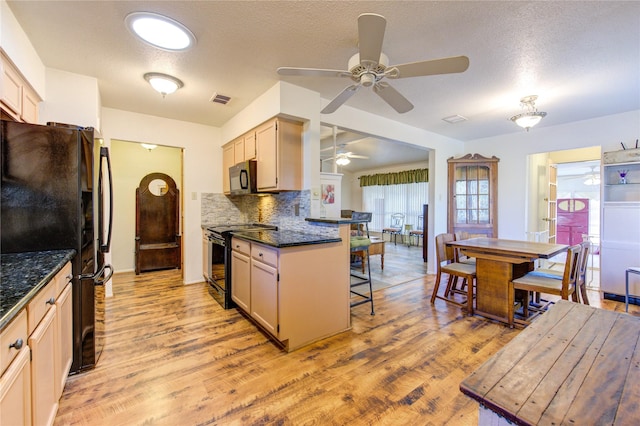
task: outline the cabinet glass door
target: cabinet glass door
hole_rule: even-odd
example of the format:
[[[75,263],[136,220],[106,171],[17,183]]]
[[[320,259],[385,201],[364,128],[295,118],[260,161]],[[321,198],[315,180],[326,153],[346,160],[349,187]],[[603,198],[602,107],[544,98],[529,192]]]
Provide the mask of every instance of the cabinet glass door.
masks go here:
[[[472,235],[482,234],[491,237],[497,237],[496,207],[494,200],[496,196],[497,170],[497,158],[486,158],[477,154],[465,156],[459,159],[449,159],[449,204],[448,233],[465,232]]]

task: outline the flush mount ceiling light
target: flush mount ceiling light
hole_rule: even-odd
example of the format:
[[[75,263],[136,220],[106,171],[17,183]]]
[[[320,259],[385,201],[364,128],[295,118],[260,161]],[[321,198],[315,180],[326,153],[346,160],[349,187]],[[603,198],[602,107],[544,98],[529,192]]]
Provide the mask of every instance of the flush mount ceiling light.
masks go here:
[[[133,12],[126,16],[125,21],[128,27],[134,34],[147,43],[158,48],[173,51],[180,51],[188,49],[196,44],[196,38],[190,30],[180,23],[172,19],[165,16],[149,12]]]
[[[184,85],[182,81],[172,76],[165,74],[152,72],[144,74],[144,78],[148,81],[153,88],[164,96],[173,93]]]
[[[336,159],[336,164],[342,166],[346,165],[350,163],[350,159],[347,156],[339,154]]]
[[[141,145],[142,147],[143,148],[149,151],[151,151],[156,148],[157,148],[157,145],[153,144],[142,143]]]
[[[537,95],[532,95],[521,98],[521,107],[527,110],[520,114],[514,116],[509,119],[527,131],[532,127],[538,124],[547,114],[546,112],[538,112],[535,106],[535,102],[537,98]]]

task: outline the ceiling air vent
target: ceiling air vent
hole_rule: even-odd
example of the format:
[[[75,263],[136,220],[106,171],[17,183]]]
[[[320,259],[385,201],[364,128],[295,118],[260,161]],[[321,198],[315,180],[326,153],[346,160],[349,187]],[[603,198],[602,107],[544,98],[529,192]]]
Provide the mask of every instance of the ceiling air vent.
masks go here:
[[[468,119],[460,115],[451,115],[453,116],[449,116],[442,119],[443,120],[451,124],[453,124],[464,121],[468,121],[466,120]]]
[[[225,105],[229,102],[231,98],[217,93],[214,93],[210,99],[210,102],[217,103]]]

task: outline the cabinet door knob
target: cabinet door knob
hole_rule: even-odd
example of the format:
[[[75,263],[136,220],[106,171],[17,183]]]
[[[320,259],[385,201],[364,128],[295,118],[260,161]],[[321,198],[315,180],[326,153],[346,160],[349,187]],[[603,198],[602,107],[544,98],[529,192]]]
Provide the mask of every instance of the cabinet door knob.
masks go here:
[[[68,282],[71,282],[73,278],[73,275],[72,274],[68,274],[66,278]]]
[[[23,340],[19,338],[13,343],[8,346],[11,348],[15,348],[16,350],[20,350],[23,346]]]
[[[259,257],[263,257],[263,253],[259,253]]]
[[[52,297],[45,302],[47,304],[54,305],[55,303],[55,299],[56,298]]]

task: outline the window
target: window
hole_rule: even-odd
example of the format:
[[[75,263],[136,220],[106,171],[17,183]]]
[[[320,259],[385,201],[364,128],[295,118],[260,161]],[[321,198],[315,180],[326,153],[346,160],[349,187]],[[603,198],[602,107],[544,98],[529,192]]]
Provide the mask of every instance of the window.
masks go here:
[[[405,214],[405,224],[413,225],[413,229],[416,229],[418,224],[418,216],[422,214],[423,207],[428,201],[428,182],[421,182],[405,184],[364,186],[362,189],[363,199],[362,201],[363,211],[372,212],[372,220],[368,227],[372,231],[381,232],[384,227],[389,227],[392,213],[401,213]]]

